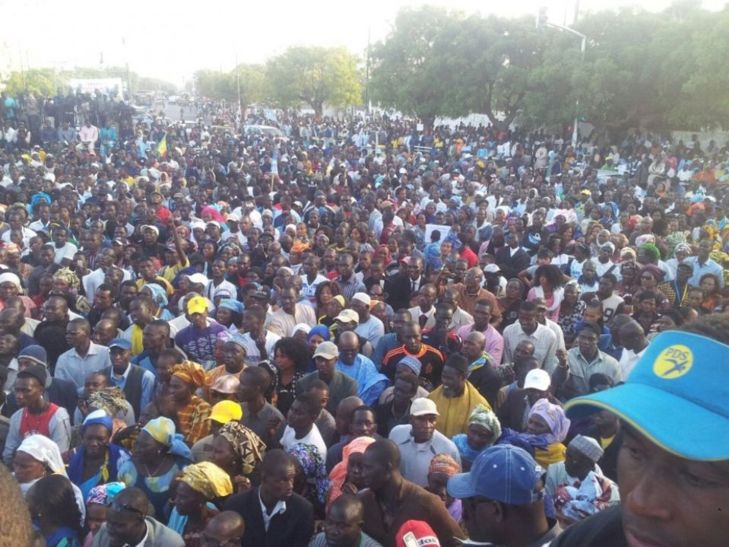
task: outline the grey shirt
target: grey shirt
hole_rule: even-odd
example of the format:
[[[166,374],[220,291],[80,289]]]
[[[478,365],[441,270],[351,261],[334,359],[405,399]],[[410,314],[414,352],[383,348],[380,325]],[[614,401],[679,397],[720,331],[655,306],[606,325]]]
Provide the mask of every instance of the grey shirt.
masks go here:
[[[404,478],[423,487],[427,487],[428,483],[427,477],[430,464],[433,457],[437,454],[446,453],[460,464],[460,454],[455,444],[444,435],[436,430],[430,440],[424,443],[416,443],[411,433],[412,425],[396,425],[391,431],[389,437],[399,448],[401,457],[400,470]]]
[[[249,410],[247,403],[241,403],[243,414],[242,424],[255,432],[264,442],[268,448],[275,448],[278,444],[283,432],[286,422],[285,418],[281,412],[275,407],[269,403],[265,403],[262,409],[256,414]],[[273,419],[279,420],[279,425],[273,437],[268,434],[268,423]]]

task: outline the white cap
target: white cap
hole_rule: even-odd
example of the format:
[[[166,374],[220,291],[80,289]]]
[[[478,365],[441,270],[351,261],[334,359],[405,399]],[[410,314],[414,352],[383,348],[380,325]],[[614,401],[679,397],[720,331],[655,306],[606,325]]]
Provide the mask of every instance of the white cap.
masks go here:
[[[365,293],[362,292],[358,292],[353,295],[352,300],[357,300],[363,303],[368,306],[371,304],[371,299],[369,295]]]
[[[440,415],[437,409],[437,407],[434,401],[430,399],[426,398],[417,398],[411,403],[410,415],[415,416],[434,415],[438,416]]]
[[[338,357],[339,351],[337,347],[333,342],[326,341],[319,344],[316,349],[313,355],[314,358],[318,357],[322,357],[326,359],[332,359]]]
[[[544,369],[533,369],[527,373],[524,383],[524,389],[535,389],[541,391],[547,391],[552,383],[549,375]]]
[[[356,311],[349,309],[344,309],[336,316],[335,321],[339,321],[345,323],[355,322],[359,324],[359,315]]]
[[[208,277],[201,273],[196,273],[188,276],[190,282],[194,284],[198,284],[207,285],[208,281],[209,281]]]

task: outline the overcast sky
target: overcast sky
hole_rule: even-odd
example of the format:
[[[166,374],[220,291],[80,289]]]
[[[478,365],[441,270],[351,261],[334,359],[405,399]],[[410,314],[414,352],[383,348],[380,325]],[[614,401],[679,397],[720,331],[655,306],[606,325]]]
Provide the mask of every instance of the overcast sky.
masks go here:
[[[99,66],[102,59],[105,66],[126,65],[143,75],[159,77],[180,85],[196,70],[202,68],[229,70],[238,62],[261,62],[293,45],[344,46],[358,55],[366,50],[369,27],[373,42],[384,38],[390,30],[397,11],[403,7],[427,4],[442,5],[468,12],[494,13],[505,16],[533,15],[540,5],[548,5],[549,18],[557,22],[570,21],[576,0],[513,0],[506,2],[483,0],[372,0],[356,3],[349,0],[285,0],[279,1],[191,0],[123,0],[116,2],[99,2],[95,0],[0,0],[0,13],[4,14],[0,40],[0,73],[19,68],[22,59],[23,66],[66,68],[77,66]],[[580,0],[580,12],[595,11],[622,6],[637,6],[650,10],[660,10],[671,4],[670,0]],[[703,0],[702,5],[710,9],[720,9],[727,0]]]

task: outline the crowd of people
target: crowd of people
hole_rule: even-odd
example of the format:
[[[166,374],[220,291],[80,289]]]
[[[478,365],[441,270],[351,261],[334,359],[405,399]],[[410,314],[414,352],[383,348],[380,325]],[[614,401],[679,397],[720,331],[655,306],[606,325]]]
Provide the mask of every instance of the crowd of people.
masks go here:
[[[180,124],[148,111],[117,136],[125,104],[104,107],[101,97],[59,100],[41,111],[4,94],[0,103],[0,386],[0,447],[1,545],[92,546],[291,546],[338,547],[494,545],[722,545],[729,525],[729,343],[729,217],[729,148],[653,135],[629,134],[616,144],[584,139],[576,149],[559,135],[478,126],[426,128],[400,117],[317,119],[291,111],[251,112],[242,127],[229,105],[204,102],[205,120]],[[282,136],[259,128],[274,124]]]

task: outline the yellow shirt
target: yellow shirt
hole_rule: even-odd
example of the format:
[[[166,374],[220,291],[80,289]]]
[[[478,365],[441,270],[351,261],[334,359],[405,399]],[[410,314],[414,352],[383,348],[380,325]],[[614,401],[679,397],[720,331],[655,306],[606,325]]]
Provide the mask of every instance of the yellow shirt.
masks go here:
[[[490,411],[491,407],[487,401],[470,382],[466,381],[464,392],[460,397],[451,398],[444,396],[442,385],[432,391],[428,398],[434,401],[438,410],[439,414],[436,424],[436,429],[449,438],[461,433],[466,433],[468,423],[468,419],[473,409],[479,404],[484,405]]]

